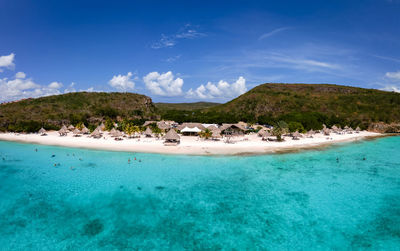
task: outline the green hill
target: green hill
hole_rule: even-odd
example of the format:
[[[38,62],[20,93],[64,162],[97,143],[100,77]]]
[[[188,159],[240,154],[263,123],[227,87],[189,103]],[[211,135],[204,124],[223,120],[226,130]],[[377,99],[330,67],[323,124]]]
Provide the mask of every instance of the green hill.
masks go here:
[[[356,126],[360,124],[366,127],[369,123],[381,121],[387,123],[396,122],[400,121],[400,93],[382,91],[378,90],[326,84],[264,84],[256,87],[235,99],[227,103],[212,108],[207,112],[216,113],[229,113],[237,119],[265,124],[280,120],[301,122],[308,129],[322,123],[329,125],[335,124]]]
[[[48,129],[56,129],[62,124],[76,124],[83,121],[86,125],[96,125],[104,119],[108,117],[114,120],[125,118],[133,120],[141,120],[158,118],[155,107],[150,98],[146,96],[132,93],[117,93],[77,92],[65,94],[24,100],[0,105],[0,129],[4,130],[23,131],[29,131],[36,130],[42,126]]]
[[[244,94],[224,104],[206,102],[188,103],[159,103],[153,104],[149,97],[142,95],[130,93],[93,93],[81,92],[31,99],[0,105],[0,130],[23,131],[34,131],[43,126],[47,129],[56,129],[63,124],[76,124],[83,121],[87,126],[93,127],[108,118],[114,121],[125,119],[139,125],[145,120],[166,119],[178,122],[231,123],[241,121],[264,124],[273,124],[281,120],[309,129],[320,129],[324,123],[328,126],[336,125],[366,128],[372,124],[378,122],[387,124],[400,122],[400,94],[398,93],[344,86],[324,84],[264,84],[256,87]]]
[[[164,112],[170,110],[184,110],[189,111],[202,109],[209,108],[219,105],[221,103],[207,102],[194,102],[192,103],[154,103],[156,107],[160,112]]]
[[[343,126],[348,125],[353,127],[360,126],[366,129],[372,122],[378,122],[391,123],[400,121],[400,93],[388,92],[372,89],[367,89],[344,86],[324,84],[262,84],[233,100],[223,104],[201,110],[189,111],[169,111],[162,116],[166,119],[172,119],[179,122],[188,121],[211,123],[233,123],[239,121],[264,124],[273,124],[280,120],[288,122],[298,122],[306,129],[320,129],[323,123],[331,127],[334,124]]]

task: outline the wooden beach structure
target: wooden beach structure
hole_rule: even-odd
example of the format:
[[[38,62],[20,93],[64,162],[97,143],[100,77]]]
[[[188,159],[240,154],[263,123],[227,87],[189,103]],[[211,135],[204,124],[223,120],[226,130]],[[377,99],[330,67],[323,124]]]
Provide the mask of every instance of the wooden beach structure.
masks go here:
[[[68,132],[68,130],[66,126],[64,124],[62,127],[58,132],[60,136],[67,136]]]
[[[40,135],[41,136],[47,136],[47,134],[46,130],[42,127],[38,132]]]
[[[174,129],[170,129],[164,137],[164,145],[169,146],[175,146],[179,144],[180,142],[180,137]]]

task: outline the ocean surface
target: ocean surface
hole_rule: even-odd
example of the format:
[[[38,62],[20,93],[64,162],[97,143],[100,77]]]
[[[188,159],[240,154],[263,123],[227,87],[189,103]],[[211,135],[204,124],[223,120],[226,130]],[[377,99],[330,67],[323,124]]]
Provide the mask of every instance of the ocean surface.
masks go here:
[[[254,156],[224,156],[218,157],[167,155],[101,151],[15,143],[0,141],[0,250],[226,250],[366,250],[400,250],[400,137],[387,137],[378,139],[295,153]]]

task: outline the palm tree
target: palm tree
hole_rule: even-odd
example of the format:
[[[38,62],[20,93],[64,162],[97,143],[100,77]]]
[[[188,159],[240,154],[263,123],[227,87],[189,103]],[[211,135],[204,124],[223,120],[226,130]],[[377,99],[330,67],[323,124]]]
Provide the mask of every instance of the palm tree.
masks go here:
[[[203,138],[207,139],[211,138],[212,134],[211,130],[207,129],[203,130],[205,131],[199,133],[199,136]]]
[[[288,132],[288,126],[286,122],[284,121],[278,121],[274,127],[272,131],[272,135],[276,136],[278,141],[282,141],[282,135]]]
[[[131,137],[131,136],[135,131],[134,126],[131,124],[127,124],[124,129],[124,131],[127,135],[128,134],[129,137]]]

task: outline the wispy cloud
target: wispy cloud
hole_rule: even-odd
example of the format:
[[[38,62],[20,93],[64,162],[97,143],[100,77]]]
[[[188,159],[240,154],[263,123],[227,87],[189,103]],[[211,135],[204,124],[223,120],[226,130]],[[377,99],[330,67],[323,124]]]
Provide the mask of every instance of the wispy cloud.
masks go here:
[[[395,62],[400,63],[400,59],[395,58],[391,57],[376,55],[371,55],[373,56],[380,59],[391,61]]]
[[[186,25],[179,30],[179,31],[174,34],[169,35],[161,34],[161,37],[159,41],[155,42],[151,45],[151,48],[156,49],[166,48],[175,46],[178,42],[179,40],[186,39],[194,39],[206,36],[206,34],[201,32],[197,31],[196,27],[195,27],[190,24],[186,24]]]
[[[270,37],[276,34],[286,30],[291,29],[291,27],[280,27],[282,28],[278,28],[271,31],[267,33],[262,34],[258,39],[258,40],[262,40]]]
[[[181,56],[182,55],[175,55],[177,56],[173,56],[169,57],[163,61],[170,63],[177,61]]]
[[[396,71],[398,72],[388,72],[385,74],[385,78],[386,77],[392,80],[399,81],[400,81],[400,71]]]

